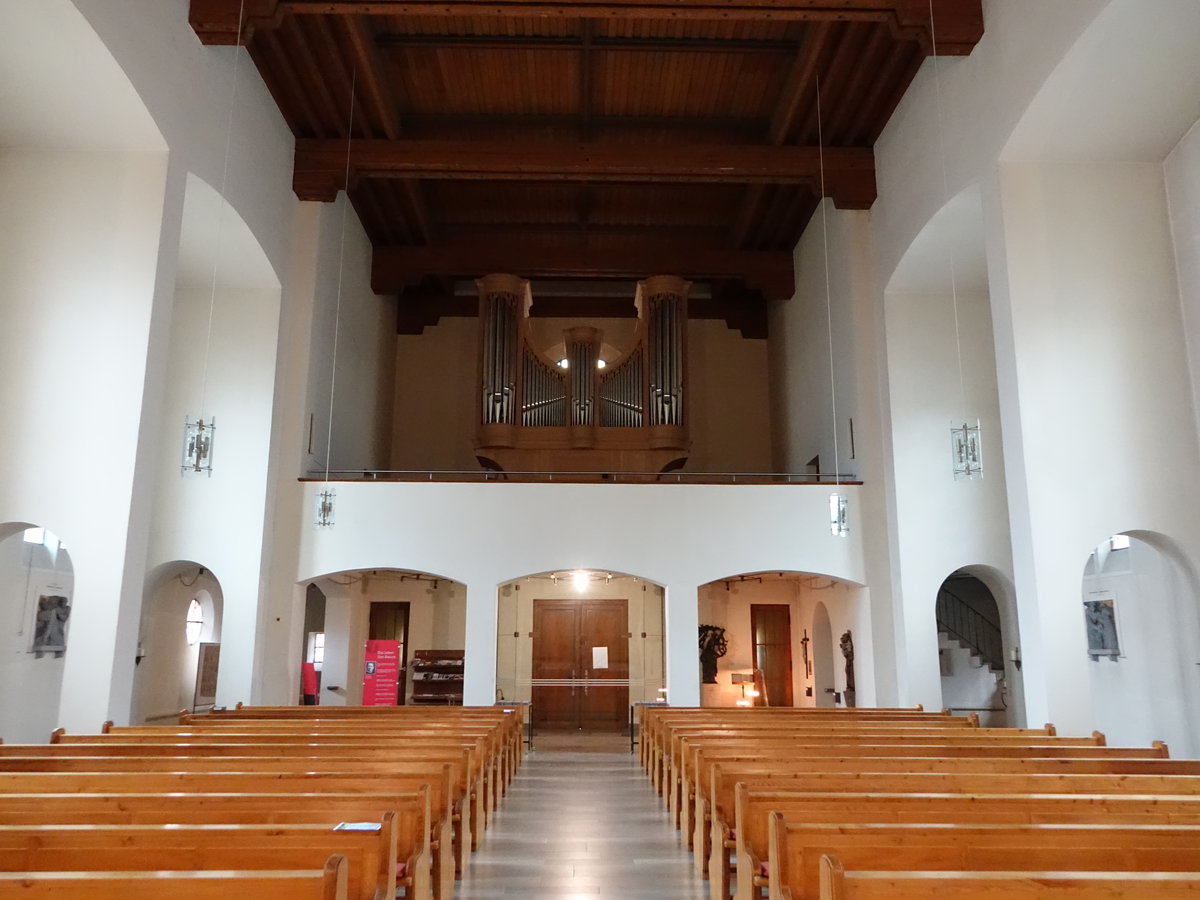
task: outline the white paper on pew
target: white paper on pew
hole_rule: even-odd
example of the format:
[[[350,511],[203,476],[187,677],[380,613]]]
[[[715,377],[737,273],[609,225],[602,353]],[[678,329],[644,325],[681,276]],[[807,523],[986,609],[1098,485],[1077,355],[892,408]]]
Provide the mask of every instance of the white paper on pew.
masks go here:
[[[364,832],[379,832],[382,826],[380,822],[343,822],[336,825],[333,830],[341,831]]]
[[[592,647],[592,668],[597,669],[608,669],[608,648],[606,647]]]

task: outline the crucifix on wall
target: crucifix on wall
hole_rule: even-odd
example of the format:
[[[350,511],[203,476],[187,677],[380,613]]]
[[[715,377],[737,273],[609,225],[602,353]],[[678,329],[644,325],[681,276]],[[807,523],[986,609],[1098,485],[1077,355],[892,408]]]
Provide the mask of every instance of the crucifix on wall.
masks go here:
[[[805,675],[806,679],[811,679],[812,673],[812,668],[809,653],[809,645],[810,639],[805,628],[804,635],[801,641],[802,651],[805,670]]]

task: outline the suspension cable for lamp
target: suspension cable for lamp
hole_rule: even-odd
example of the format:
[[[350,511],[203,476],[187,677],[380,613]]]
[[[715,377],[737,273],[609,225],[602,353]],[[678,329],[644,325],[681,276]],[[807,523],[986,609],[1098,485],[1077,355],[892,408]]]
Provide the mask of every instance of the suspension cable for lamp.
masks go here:
[[[831,282],[830,275],[828,229],[825,196],[826,186],[823,141],[823,131],[820,78],[816,73],[816,99],[820,184],[820,195],[818,200],[821,211],[823,240],[827,327],[831,397],[831,408],[834,462],[835,487],[840,487],[840,460],[838,444],[838,426],[836,396],[836,384],[833,339]]]
[[[344,181],[345,198],[341,215],[341,229],[333,343],[333,350],[331,364],[331,379],[325,467],[325,488],[328,489],[331,453],[336,380],[336,372],[340,323],[340,310],[342,301],[347,209],[350,205],[349,191],[352,139],[357,68],[352,69],[346,149]]]
[[[214,318],[219,265],[221,253],[224,219],[227,203],[226,198],[233,122],[237,93],[237,87],[242,45],[242,28],[245,0],[241,0],[239,7],[231,84],[222,173],[219,192],[221,201],[218,215],[210,287],[210,299],[202,369],[200,406],[198,419],[203,421],[207,400],[207,383]]]
[[[931,48],[933,59],[935,98],[944,205],[949,206],[950,199],[941,87],[940,66],[938,58],[934,6],[933,0],[929,0],[929,9]],[[947,241],[948,248],[956,354],[960,391],[960,411],[965,420],[967,409],[957,293],[956,264],[953,242]]]

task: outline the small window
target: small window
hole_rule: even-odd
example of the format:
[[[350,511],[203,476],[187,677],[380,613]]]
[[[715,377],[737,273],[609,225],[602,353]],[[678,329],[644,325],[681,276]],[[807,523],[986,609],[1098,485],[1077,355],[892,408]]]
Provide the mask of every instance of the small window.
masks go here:
[[[325,633],[321,632],[311,632],[309,635],[308,662],[313,663],[316,670],[318,671],[322,670],[324,655]]]
[[[1110,537],[1110,549],[1113,551],[1130,549],[1130,536],[1123,534],[1117,534]]]
[[[202,606],[198,597],[193,597],[188,609],[185,631],[187,642],[191,646],[199,642],[204,625],[204,618]]]
[[[46,532],[44,528],[40,527],[34,527],[24,530],[24,542],[34,544],[45,544]]]

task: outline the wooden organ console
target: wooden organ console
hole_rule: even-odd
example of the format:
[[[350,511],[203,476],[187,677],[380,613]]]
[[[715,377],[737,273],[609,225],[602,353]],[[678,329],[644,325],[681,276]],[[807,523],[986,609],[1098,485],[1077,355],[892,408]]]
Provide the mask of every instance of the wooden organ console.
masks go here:
[[[528,281],[508,274],[491,274],[478,281],[480,309],[479,378],[480,419],[475,449],[482,466],[503,471],[600,473],[625,472],[656,473],[684,465],[690,447],[686,403],[687,298],[689,283],[675,276],[653,276],[638,283],[635,301],[639,321],[632,346],[599,368],[604,335],[600,329],[585,325],[570,327],[563,334],[565,369],[533,343],[529,319],[532,298]]]

